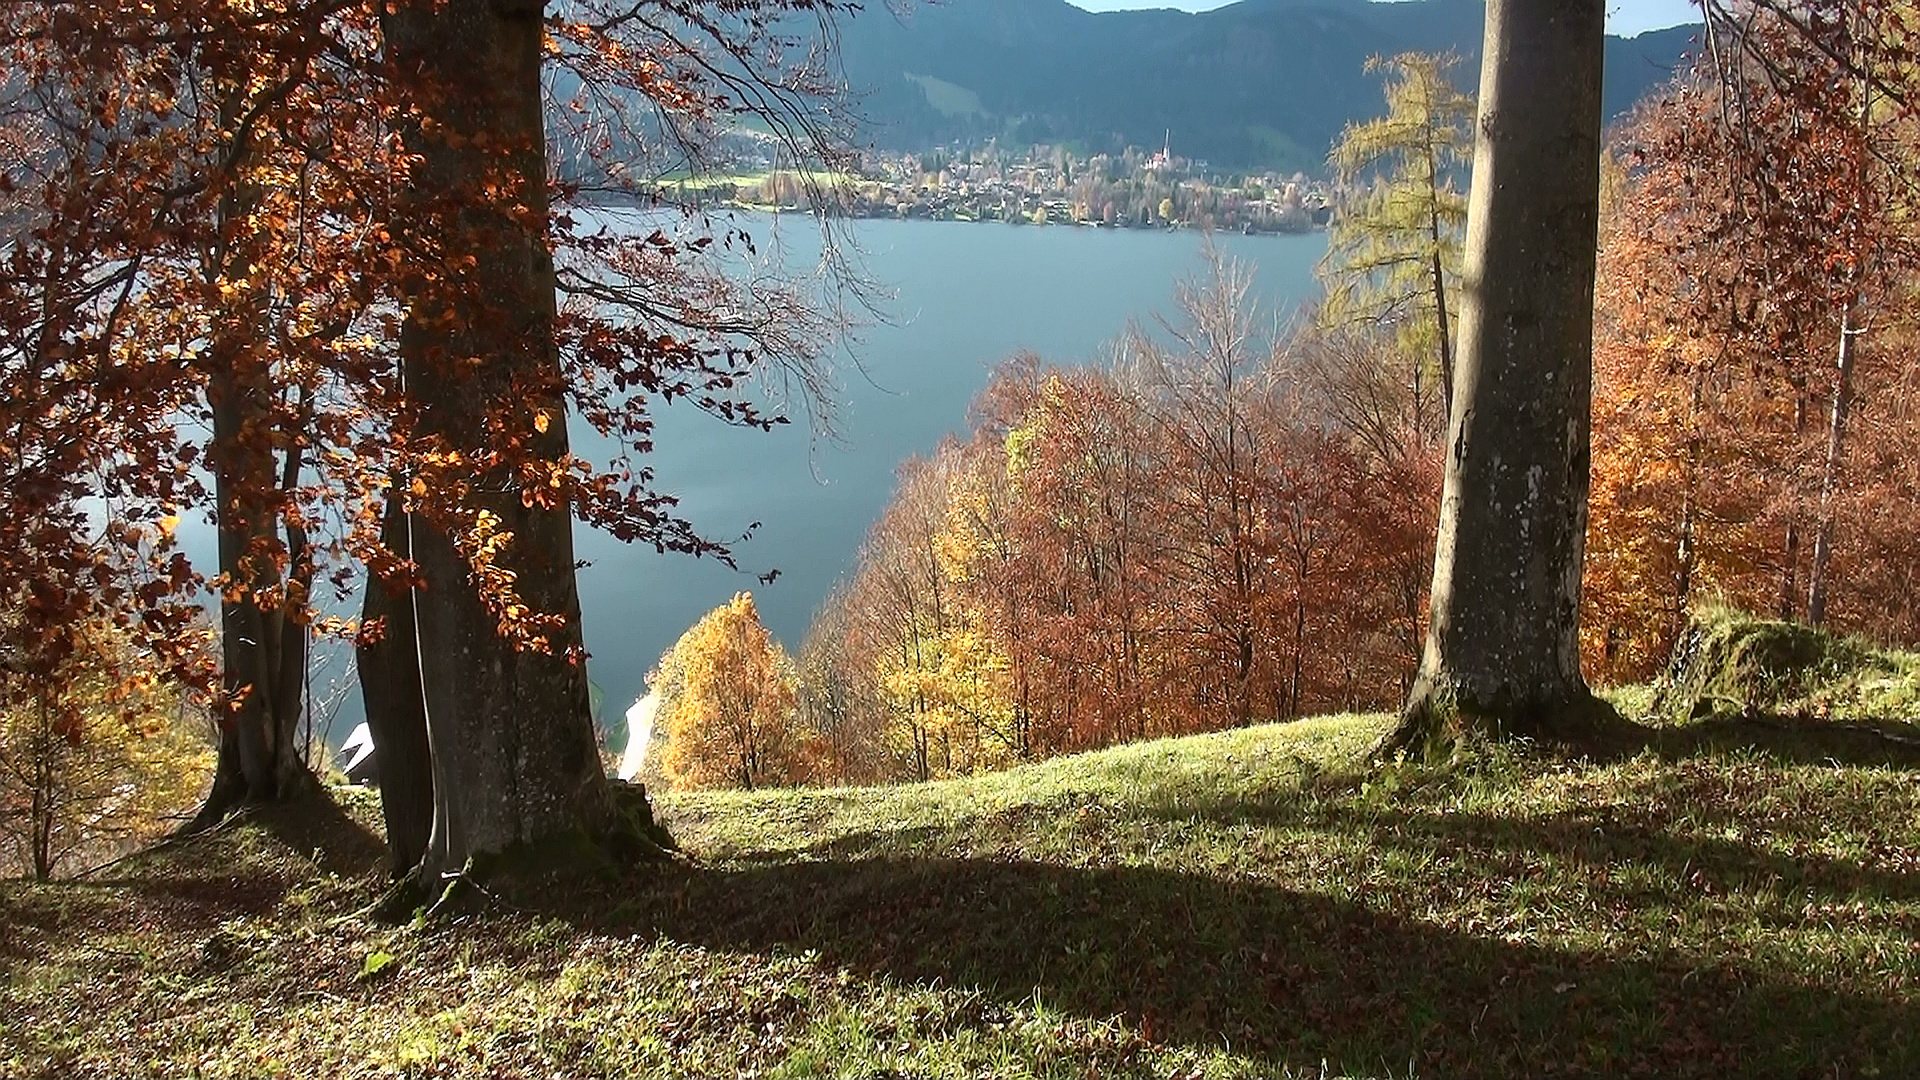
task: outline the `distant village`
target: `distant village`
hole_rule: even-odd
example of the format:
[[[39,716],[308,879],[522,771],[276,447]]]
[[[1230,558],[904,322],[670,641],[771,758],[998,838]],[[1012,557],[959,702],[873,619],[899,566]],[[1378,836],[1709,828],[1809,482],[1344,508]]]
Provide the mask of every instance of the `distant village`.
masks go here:
[[[1199,228],[1248,233],[1298,233],[1324,227],[1330,217],[1331,185],[1301,173],[1232,175],[1172,152],[1170,138],[1160,149],[1078,157],[1061,147],[1039,146],[1011,153],[991,141],[979,148],[942,148],[920,153],[882,153],[868,156],[856,174],[827,177],[778,167],[770,160],[746,165],[763,171],[734,178],[707,192],[730,203],[759,209],[792,210],[807,209],[815,198],[834,198],[849,216],[1119,228]]]

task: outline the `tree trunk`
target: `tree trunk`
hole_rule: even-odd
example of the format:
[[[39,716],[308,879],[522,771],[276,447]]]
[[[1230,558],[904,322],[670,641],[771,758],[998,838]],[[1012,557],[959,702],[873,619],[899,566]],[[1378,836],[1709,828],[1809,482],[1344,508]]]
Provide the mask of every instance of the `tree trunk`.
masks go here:
[[[362,625],[385,622],[381,638],[356,644],[356,656],[369,730],[373,737],[383,813],[394,876],[402,876],[421,863],[429,841],[434,807],[432,770],[412,589],[395,592],[377,579],[368,581],[362,611]],[[411,558],[407,519],[399,492],[390,493],[382,540],[387,549],[402,560]]]
[[[1796,479],[1789,497],[1787,518],[1784,537],[1777,617],[1784,621],[1792,621],[1795,617],[1799,597],[1798,566],[1802,544],[1801,531],[1802,494]],[[1796,446],[1800,443],[1805,433],[1809,412],[1809,393],[1803,382],[1796,385],[1796,400],[1793,431]]]
[[[1579,668],[1578,625],[1589,485],[1592,323],[1601,122],[1600,93],[1604,6],[1603,0],[1491,0],[1487,15],[1454,398],[1434,568],[1430,622],[1422,663],[1399,726],[1381,750],[1424,750],[1458,733],[1557,735],[1594,704]]]
[[[1668,627],[1668,637],[1673,640],[1683,630],[1689,617],[1698,553],[1698,489],[1703,465],[1704,437],[1700,427],[1704,404],[1704,369],[1696,368],[1693,378],[1688,418],[1689,428],[1684,477],[1683,500],[1676,551],[1677,568],[1675,590],[1675,603]]]
[[[1856,300],[1850,299],[1844,307],[1837,356],[1837,367],[1832,397],[1827,447],[1822,479],[1820,510],[1809,574],[1808,622],[1816,627],[1825,624],[1828,592],[1828,571],[1831,559],[1835,519],[1833,503],[1837,495],[1844,460],[1846,436],[1852,397],[1852,377],[1855,364],[1855,341],[1860,331],[1855,324]]]
[[[291,597],[269,610],[259,605],[259,594],[283,587],[282,574],[273,564],[278,529],[263,493],[273,491],[273,451],[249,443],[266,437],[257,429],[266,421],[259,411],[239,404],[264,389],[221,370],[212,379],[216,503],[219,507],[218,556],[220,571],[230,582],[221,604],[221,639],[225,692],[237,703],[223,719],[214,783],[208,797],[188,827],[189,831],[214,825],[235,808],[292,798],[314,783],[299,738],[299,722],[305,697],[306,629],[290,612]],[[285,582],[304,592],[307,565],[303,536],[291,529],[285,550],[290,566]],[[287,472],[297,473],[298,459],[288,460]]]
[[[34,881],[50,881],[53,867],[52,834],[58,796],[55,785],[53,756],[56,752],[48,699],[50,691],[42,686],[35,695],[35,721],[32,751],[34,778],[31,795],[30,818],[30,840]]]
[[[257,346],[266,317],[263,301],[244,283],[256,254],[248,219],[258,200],[237,161],[218,209],[223,233],[208,260],[207,275],[225,297],[208,351],[207,399],[213,431],[207,460],[214,474],[219,572],[224,581],[221,602],[221,637],[224,689],[231,707],[223,718],[215,778],[207,799],[186,828],[189,832],[216,824],[236,807],[290,798],[314,783],[297,737],[303,701],[307,643],[304,624],[293,616],[294,606],[303,601],[310,571],[302,532],[289,527],[284,546],[280,537],[278,498],[298,485],[301,452],[292,445],[276,450],[272,358]],[[231,122],[240,102],[238,93],[228,93],[223,111]],[[280,591],[291,586],[270,610],[259,599]]]
[[[404,211],[424,250],[438,252],[413,279],[402,343],[404,377],[420,412],[415,436],[476,460],[492,451],[490,423],[523,440],[536,460],[556,461],[568,453],[562,376],[554,343],[554,270],[545,239],[548,205],[541,83],[543,3],[538,0],[416,0],[383,17],[391,63],[411,91],[422,122],[402,133],[409,150],[418,154]],[[494,559],[528,610],[558,615],[544,650],[520,647],[497,632],[498,619],[471,580],[471,566],[439,523],[411,514],[411,551],[425,586],[414,594],[420,664],[432,761],[433,823],[421,869],[428,888],[463,871],[472,856],[528,848],[572,832],[596,836],[613,823],[612,797],[597,752],[584,667],[569,508],[522,497],[519,475],[508,466],[474,478],[460,509],[489,511],[512,537]]]
[[[1429,185],[1434,208],[1429,217],[1429,241],[1432,246],[1430,269],[1436,316],[1441,387],[1443,396],[1443,415],[1450,417],[1452,410],[1454,363],[1449,315],[1445,292],[1444,266],[1442,257],[1440,227],[1437,205],[1439,197],[1437,176],[1430,158]],[[1418,401],[1418,392],[1416,386],[1416,406]],[[1429,433],[1422,431],[1423,439]]]

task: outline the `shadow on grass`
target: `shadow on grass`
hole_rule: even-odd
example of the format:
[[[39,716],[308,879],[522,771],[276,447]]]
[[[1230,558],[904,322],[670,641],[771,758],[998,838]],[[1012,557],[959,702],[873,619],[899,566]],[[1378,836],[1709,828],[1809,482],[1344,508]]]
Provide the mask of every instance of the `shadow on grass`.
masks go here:
[[[344,876],[360,876],[384,867],[387,852],[384,840],[351,815],[325,790],[317,789],[291,802],[259,808],[250,812],[252,817],[268,834],[295,854],[307,857],[326,872]]]
[[[247,808],[213,829],[175,836],[98,869],[112,872],[59,882],[59,887],[75,898],[93,891],[104,897],[120,894],[136,903],[102,906],[91,929],[100,931],[137,926],[152,919],[172,930],[197,933],[236,917],[260,917],[272,912],[295,885],[312,877],[313,868],[345,877],[367,877],[383,868],[387,852],[383,841],[320,788],[285,803]]]
[[[873,859],[673,872],[613,911],[576,918],[600,931],[651,932],[712,948],[756,952],[813,950],[831,964],[907,982],[975,988],[1009,1006],[1033,1000],[1089,1018],[1124,1017],[1150,1040],[1232,1050],[1273,1064],[1345,1074],[1492,1077],[1555,1075],[1761,1076],[1914,1075],[1920,1066],[1914,1040],[1920,1005],[1895,993],[1867,997],[1803,984],[1793,972],[1762,970],[1735,956],[1703,965],[1679,956],[1616,957],[1468,934],[1255,880],[1223,879],[1148,868],[1078,869],[1044,864],[974,860]]]
[[[1516,872],[1542,854],[1575,867],[1557,876],[1575,875],[1585,892],[1614,904],[1681,904],[1700,894],[1712,896],[1764,890],[1788,898],[1803,896],[1830,903],[1914,904],[1920,901],[1920,873],[1871,866],[1854,859],[1808,853],[1789,856],[1720,837],[1669,833],[1661,824],[1629,810],[1603,813],[1581,810],[1522,820],[1468,812],[1384,811],[1353,822],[1365,826],[1370,843],[1417,852],[1444,851],[1470,862],[1516,861]],[[1655,884],[1636,887],[1607,879],[1610,870],[1627,863],[1651,868]],[[1904,918],[1920,936],[1920,914]]]
[[[1804,892],[1827,902],[1846,903],[1863,898],[1875,903],[1920,904],[1920,872],[1870,865],[1860,860],[1811,852],[1788,855],[1692,829],[1676,833],[1666,823],[1671,814],[1655,814],[1635,805],[1584,807],[1523,818],[1494,813],[1402,807],[1313,806],[1303,801],[1279,800],[1273,802],[1199,804],[1165,809],[1154,815],[1166,821],[1202,822],[1218,826],[1310,826],[1320,831],[1356,835],[1375,848],[1403,850],[1417,855],[1444,854],[1482,866],[1483,872],[1512,862],[1515,874],[1542,855],[1585,869],[1578,883],[1589,892],[1622,903],[1675,902],[1684,891],[1720,894],[1765,888],[1789,896]],[[1609,871],[1627,863],[1650,867],[1663,886],[1637,890],[1606,881]],[[1737,815],[1691,804],[1684,811],[1707,826],[1738,823]],[[1806,822],[1801,838],[1817,839],[1819,821]]]

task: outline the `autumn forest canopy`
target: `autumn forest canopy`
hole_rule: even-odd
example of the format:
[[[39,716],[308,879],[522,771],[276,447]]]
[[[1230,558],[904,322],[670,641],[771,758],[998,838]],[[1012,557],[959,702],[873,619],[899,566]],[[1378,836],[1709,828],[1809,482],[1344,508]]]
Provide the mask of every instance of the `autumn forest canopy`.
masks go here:
[[[1177,310],[1145,316],[1098,367],[1057,367],[1034,355],[1008,359],[972,407],[969,433],[902,467],[896,495],[798,651],[773,677],[796,702],[767,774],[704,782],[927,780],[1123,742],[1323,713],[1391,709],[1405,700],[1421,656],[1459,328],[1474,102],[1453,58],[1410,55],[1381,59],[1387,115],[1348,129],[1329,157],[1342,189],[1318,304],[1283,329],[1250,302],[1249,270],[1221,257],[1180,291]],[[1599,686],[1642,683],[1660,672],[1699,606],[1726,606],[1911,647],[1920,644],[1914,575],[1920,546],[1920,397],[1910,351],[1912,142],[1903,45],[1828,14],[1818,36],[1781,20],[1708,41],[1696,63],[1609,131],[1601,164],[1593,338],[1592,481],[1578,637],[1580,669]]]

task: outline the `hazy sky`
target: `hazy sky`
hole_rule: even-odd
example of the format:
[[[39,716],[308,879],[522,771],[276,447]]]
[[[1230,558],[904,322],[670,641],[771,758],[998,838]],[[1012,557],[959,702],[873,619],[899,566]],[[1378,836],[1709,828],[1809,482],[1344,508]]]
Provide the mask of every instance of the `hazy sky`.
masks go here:
[[[1608,28],[1611,33],[1631,36],[1642,31],[1699,21],[1699,10],[1688,0],[1607,0]],[[1201,11],[1223,6],[1229,0],[1070,0],[1086,10],[1101,11],[1128,8],[1177,8],[1190,11]]]

